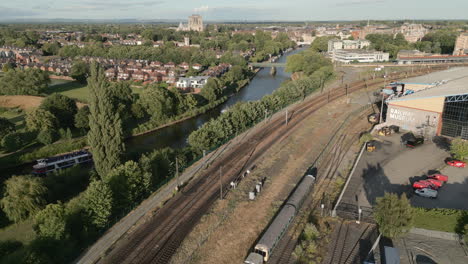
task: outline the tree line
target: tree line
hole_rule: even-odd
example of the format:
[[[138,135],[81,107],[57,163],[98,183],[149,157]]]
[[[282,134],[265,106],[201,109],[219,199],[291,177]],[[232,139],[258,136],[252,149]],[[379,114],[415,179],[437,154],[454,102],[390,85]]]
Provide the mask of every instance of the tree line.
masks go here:
[[[329,80],[334,76],[333,69],[331,61],[318,54],[311,50],[308,50],[292,56],[288,57],[286,70],[293,72],[301,72],[303,77],[294,81],[289,81],[283,84],[270,95],[265,96],[260,100],[252,102],[246,102],[238,103],[229,109],[219,117],[206,123],[197,130],[191,133],[188,139],[189,144],[195,152],[200,153],[204,150],[209,150],[225,142],[234,136],[239,134],[265,118],[265,115],[270,115],[290,104],[301,99],[320,88]]]

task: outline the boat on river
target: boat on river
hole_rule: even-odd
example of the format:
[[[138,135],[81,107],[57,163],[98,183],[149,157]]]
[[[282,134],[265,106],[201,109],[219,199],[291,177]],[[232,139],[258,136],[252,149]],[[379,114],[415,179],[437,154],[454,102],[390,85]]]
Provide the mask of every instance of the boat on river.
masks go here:
[[[74,152],[58,156],[41,159],[37,160],[37,164],[33,166],[33,174],[39,175],[48,173],[67,168],[71,167],[77,164],[92,162],[92,154],[85,150],[82,150]]]

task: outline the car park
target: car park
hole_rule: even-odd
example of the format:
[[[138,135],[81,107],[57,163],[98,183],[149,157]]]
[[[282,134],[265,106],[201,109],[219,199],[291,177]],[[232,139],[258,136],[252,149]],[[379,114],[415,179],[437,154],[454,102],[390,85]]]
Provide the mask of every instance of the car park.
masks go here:
[[[418,195],[422,197],[431,198],[435,199],[436,197],[437,199],[438,192],[435,190],[428,188],[424,188],[420,189],[416,189],[415,192]]]
[[[458,160],[453,160],[451,159],[446,161],[447,165],[459,168],[465,168],[466,166],[466,162],[465,162]]]
[[[422,189],[427,188],[434,189],[434,190],[438,189],[438,187],[432,183],[426,180],[421,180],[413,183],[413,188],[416,189]]]
[[[433,175],[429,175],[428,178],[430,179],[434,179],[439,181],[446,182],[448,181],[448,176],[441,174],[431,174]]]

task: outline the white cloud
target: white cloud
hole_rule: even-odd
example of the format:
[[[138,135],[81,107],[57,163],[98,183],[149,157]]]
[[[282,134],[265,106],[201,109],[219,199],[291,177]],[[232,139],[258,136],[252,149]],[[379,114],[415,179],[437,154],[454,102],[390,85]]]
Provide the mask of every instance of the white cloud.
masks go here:
[[[208,6],[200,6],[202,7],[194,8],[193,12],[194,11],[196,13],[202,13],[207,12],[213,9]]]

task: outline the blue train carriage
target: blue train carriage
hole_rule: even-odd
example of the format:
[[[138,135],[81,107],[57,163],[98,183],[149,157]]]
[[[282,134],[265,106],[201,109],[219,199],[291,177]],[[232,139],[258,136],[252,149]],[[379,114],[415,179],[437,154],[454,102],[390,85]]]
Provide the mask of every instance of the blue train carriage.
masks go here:
[[[73,166],[77,164],[92,162],[92,154],[85,150],[82,150],[74,152],[58,156],[41,159],[37,160],[37,164],[33,166],[33,174],[40,175],[46,174],[52,172],[62,169],[68,168]]]
[[[272,254],[274,249],[286,231],[287,231],[290,224],[293,220],[305,198],[310,192],[315,182],[315,177],[312,175],[306,175],[299,184],[286,203],[282,208],[268,228],[256,245],[254,250],[247,258],[244,262],[246,264],[260,264],[267,261]]]

